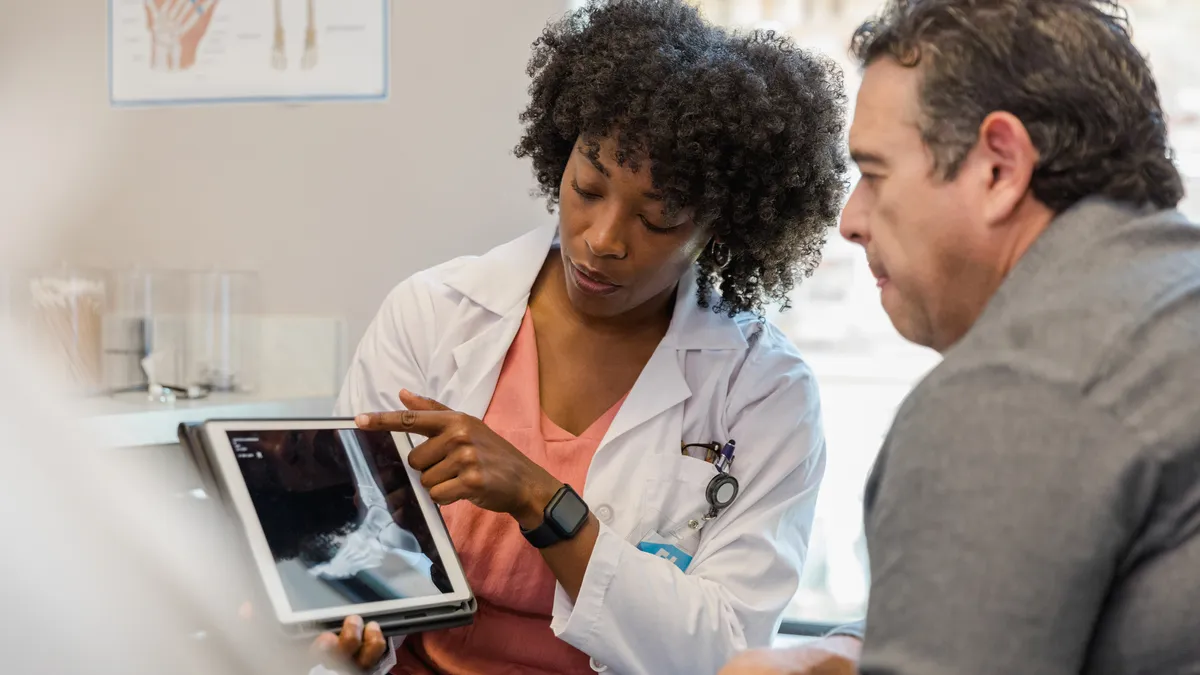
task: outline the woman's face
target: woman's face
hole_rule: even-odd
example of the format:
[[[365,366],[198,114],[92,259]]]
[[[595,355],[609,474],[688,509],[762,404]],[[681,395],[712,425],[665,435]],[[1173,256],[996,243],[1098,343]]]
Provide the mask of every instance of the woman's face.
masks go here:
[[[563,173],[560,191],[560,240],[568,295],[575,308],[587,316],[612,318],[669,298],[681,277],[702,253],[709,238],[708,232],[694,223],[691,211],[686,209],[667,220],[661,195],[655,194],[648,164],[643,161],[637,173],[617,164],[615,140],[597,139],[599,154],[590,157],[588,142],[578,141]]]

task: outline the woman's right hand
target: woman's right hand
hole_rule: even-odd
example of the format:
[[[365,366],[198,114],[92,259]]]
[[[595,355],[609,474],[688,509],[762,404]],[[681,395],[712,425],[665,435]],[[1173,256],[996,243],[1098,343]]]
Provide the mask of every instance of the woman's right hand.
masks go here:
[[[372,669],[381,659],[387,650],[387,642],[378,623],[373,621],[365,625],[361,617],[354,615],[346,618],[339,634],[328,632],[319,635],[314,641],[312,646],[315,652],[321,655],[327,667],[334,670],[342,670],[347,663],[352,663],[364,671]]]

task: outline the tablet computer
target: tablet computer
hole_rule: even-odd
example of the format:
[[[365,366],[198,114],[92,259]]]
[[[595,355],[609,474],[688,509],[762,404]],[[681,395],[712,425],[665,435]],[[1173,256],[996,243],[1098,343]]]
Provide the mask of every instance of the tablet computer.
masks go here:
[[[191,450],[209,489],[216,490],[245,534],[247,548],[263,582],[263,588],[278,620],[287,632],[302,636],[339,628],[346,616],[357,614],[380,623],[386,634],[396,635],[470,623],[476,604],[440,513],[406,459],[413,446],[408,434],[359,430],[351,419],[338,420],[214,420],[180,428],[180,439]]]

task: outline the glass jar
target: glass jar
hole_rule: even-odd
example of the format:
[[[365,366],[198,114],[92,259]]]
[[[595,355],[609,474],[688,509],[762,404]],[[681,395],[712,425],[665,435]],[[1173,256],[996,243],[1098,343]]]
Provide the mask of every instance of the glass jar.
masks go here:
[[[106,318],[104,346],[106,382],[109,392],[144,391],[152,384],[185,387],[187,378],[186,368],[188,347],[187,330],[188,274],[180,271],[133,268],[115,273],[109,300],[110,310]]]
[[[253,392],[257,386],[260,340],[260,283],[257,273],[245,271],[208,271],[191,273],[189,283],[189,312],[187,384],[216,392]]]

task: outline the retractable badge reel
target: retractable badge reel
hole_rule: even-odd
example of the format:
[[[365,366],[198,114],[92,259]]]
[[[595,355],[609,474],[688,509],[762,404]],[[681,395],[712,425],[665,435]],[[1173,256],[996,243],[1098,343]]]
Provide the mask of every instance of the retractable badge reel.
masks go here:
[[[718,473],[710,481],[706,489],[706,498],[710,507],[703,519],[710,520],[715,518],[734,501],[739,491],[739,484],[736,478],[729,473],[734,457],[735,441],[729,440],[714,459],[713,463]]]

